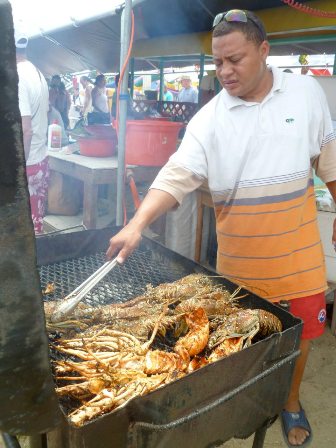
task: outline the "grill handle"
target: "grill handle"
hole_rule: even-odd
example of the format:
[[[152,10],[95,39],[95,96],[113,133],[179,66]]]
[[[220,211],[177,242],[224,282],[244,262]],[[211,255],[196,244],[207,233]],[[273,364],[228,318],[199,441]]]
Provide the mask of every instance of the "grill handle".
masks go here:
[[[192,421],[200,416],[209,412],[216,408],[218,406],[224,403],[253,385],[284,365],[293,361],[301,354],[300,350],[296,350],[288,356],[256,376],[207,405],[199,408],[187,415],[166,424],[155,424],[144,422],[134,422],[131,431],[135,437],[135,434],[141,429],[153,431],[164,431],[174,429],[182,425]]]

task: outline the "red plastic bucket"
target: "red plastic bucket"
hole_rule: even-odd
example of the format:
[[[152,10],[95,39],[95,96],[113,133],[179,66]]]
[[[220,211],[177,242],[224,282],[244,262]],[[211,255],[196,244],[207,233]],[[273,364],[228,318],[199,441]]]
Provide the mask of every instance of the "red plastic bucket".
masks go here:
[[[96,124],[98,125],[88,125],[84,126],[84,129],[93,137],[95,137],[99,139],[107,139],[114,138],[116,137],[116,133],[114,128],[110,125],[102,125]]]
[[[114,155],[116,151],[115,150],[115,143],[112,139],[94,138],[90,137],[88,138],[80,138],[79,141],[80,154],[85,156],[92,157],[110,157]]]
[[[145,120],[158,121],[171,121],[170,117],[149,117]]]
[[[162,166],[167,162],[169,158],[176,150],[178,135],[180,130],[184,125],[182,123],[166,121],[148,120],[128,120],[126,130],[126,145],[125,156],[126,164],[132,165],[149,166]]]

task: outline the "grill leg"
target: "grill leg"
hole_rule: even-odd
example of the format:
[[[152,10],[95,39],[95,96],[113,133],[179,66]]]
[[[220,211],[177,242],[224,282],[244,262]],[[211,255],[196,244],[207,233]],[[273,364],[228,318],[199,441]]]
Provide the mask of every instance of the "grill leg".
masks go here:
[[[255,433],[253,444],[252,448],[263,448],[267,429],[274,423],[277,418],[277,416],[274,417],[266,421]]]
[[[252,448],[263,448],[267,429],[268,427],[265,425],[258,429],[255,433],[253,444]]]
[[[1,435],[6,448],[20,448],[21,446],[16,436],[13,436],[7,433],[2,433]]]

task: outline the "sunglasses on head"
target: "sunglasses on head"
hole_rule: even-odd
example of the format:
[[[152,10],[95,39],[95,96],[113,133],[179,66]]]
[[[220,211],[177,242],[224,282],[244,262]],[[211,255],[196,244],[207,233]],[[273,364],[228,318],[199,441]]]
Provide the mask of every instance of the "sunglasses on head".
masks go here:
[[[251,17],[247,15],[245,11],[237,9],[234,9],[229,11],[220,13],[215,16],[213,23],[213,28],[215,28],[220,22],[224,20],[227,22],[238,22],[247,23],[249,19],[256,27],[259,31],[264,41],[266,38],[265,32],[257,22]]]

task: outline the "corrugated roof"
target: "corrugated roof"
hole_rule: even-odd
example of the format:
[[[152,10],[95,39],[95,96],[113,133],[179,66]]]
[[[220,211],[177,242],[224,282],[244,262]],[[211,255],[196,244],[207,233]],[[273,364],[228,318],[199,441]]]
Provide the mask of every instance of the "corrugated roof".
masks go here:
[[[254,10],[260,14],[272,39],[277,39],[272,47],[272,54],[298,54],[302,53],[315,54],[326,52],[334,53],[336,35],[329,25],[329,21],[322,22],[328,25],[324,28],[320,26],[321,19],[313,21],[308,15],[305,20],[301,19],[304,14],[285,6],[281,0],[237,0],[233,1],[211,0],[134,0],[133,5],[135,17],[135,42],[160,39],[170,36],[176,36],[183,43],[185,36],[195,33],[209,32],[214,17],[217,13],[222,11],[225,3],[225,9],[237,8]],[[102,72],[119,71],[120,35],[121,14],[117,13],[98,18],[31,39],[27,54],[33,62],[47,75],[91,69],[97,69]],[[306,33],[302,28],[302,23],[309,23],[310,29],[315,21],[317,30],[311,32],[312,36],[307,40]],[[284,20],[286,35],[281,30],[278,10],[273,8],[280,8],[285,13]],[[293,43],[291,39],[294,31],[297,37],[301,35],[299,43]],[[144,59],[141,63],[143,68],[150,69],[150,65]],[[308,3],[318,6],[321,2],[317,1]],[[296,23],[299,23],[300,29],[295,31]],[[333,3],[324,0],[323,4]],[[319,37],[314,36],[317,32]],[[199,52],[203,51],[200,46]]]

